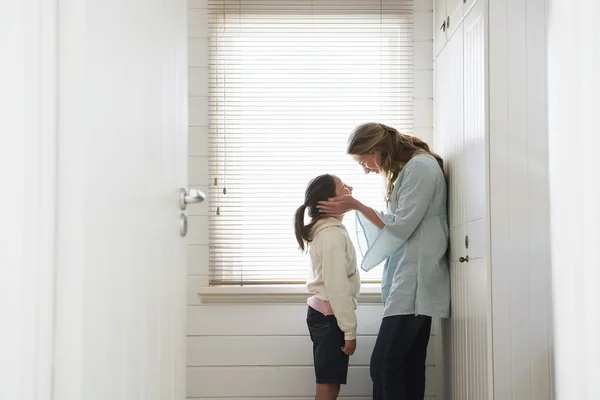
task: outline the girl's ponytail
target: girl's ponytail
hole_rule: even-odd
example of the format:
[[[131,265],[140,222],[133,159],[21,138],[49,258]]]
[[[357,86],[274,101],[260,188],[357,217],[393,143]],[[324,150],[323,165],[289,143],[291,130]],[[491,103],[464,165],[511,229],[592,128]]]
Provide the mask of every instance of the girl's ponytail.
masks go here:
[[[295,236],[299,246],[299,250],[305,251],[306,247],[305,242],[308,242],[309,238],[308,237],[309,231],[308,227],[304,225],[305,212],[307,208],[307,204],[303,204],[296,210],[294,220],[294,228]]]

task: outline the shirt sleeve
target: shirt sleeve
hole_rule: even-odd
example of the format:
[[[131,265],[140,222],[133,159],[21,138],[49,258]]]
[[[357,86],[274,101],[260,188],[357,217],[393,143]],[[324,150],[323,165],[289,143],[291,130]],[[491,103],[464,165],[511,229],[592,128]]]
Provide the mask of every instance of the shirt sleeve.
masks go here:
[[[397,207],[394,214],[385,214],[379,215],[385,225],[383,229],[379,230],[378,236],[372,242],[363,258],[362,269],[368,271],[378,265],[397,251],[400,246],[404,245],[424,218],[435,190],[435,176],[429,165],[423,162],[417,160],[406,167],[405,174],[397,194]]]
[[[325,231],[321,232],[320,248],[322,267],[322,277],[326,293],[334,314],[337,320],[339,328],[344,332],[345,340],[352,340],[356,339],[357,320],[348,274],[348,264],[346,256],[346,239],[342,233],[332,229],[332,231]]]

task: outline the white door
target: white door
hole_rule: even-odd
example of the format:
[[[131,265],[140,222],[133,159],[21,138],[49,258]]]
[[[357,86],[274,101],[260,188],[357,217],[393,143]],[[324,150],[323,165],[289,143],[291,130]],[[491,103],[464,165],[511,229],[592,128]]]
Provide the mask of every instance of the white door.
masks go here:
[[[464,0],[446,0],[447,16],[448,14],[447,23],[447,36],[450,37],[456,30],[459,25],[462,21],[463,13],[463,8]]]
[[[434,9],[434,53],[435,51],[434,58],[439,54],[446,42],[446,22],[447,18],[446,5],[446,0],[435,0]]]
[[[452,297],[452,317],[444,326],[446,392],[449,400],[486,400],[491,390],[490,372],[491,358],[490,346],[491,300],[489,286],[487,184],[486,175],[487,167],[485,77],[485,39],[483,1],[479,1],[457,29],[435,64],[445,71],[440,86],[445,93],[435,93],[441,98],[435,102],[441,110],[444,127],[440,130],[436,129],[436,135],[441,135],[449,186],[450,259]]]
[[[468,400],[483,400],[489,398],[492,389],[491,380],[491,297],[489,277],[488,235],[489,223],[487,205],[488,204],[486,171],[488,171],[486,136],[486,113],[485,66],[486,62],[485,42],[484,0],[479,0],[465,18],[464,24],[464,141],[463,158],[465,162],[464,177],[466,220],[466,234],[463,253],[468,257],[468,261],[462,264],[465,272],[462,284],[466,287],[464,301],[460,306],[465,314],[466,322],[466,337],[468,350],[466,354],[467,374],[464,384],[467,386]]]
[[[442,85],[444,93],[440,103],[444,116],[444,155],[448,180],[448,203],[450,234],[450,258],[452,313],[451,318],[444,327],[446,362],[446,389],[452,399],[457,400],[467,399],[466,388],[461,383],[466,381],[467,371],[468,366],[464,355],[468,352],[466,337],[467,331],[467,318],[464,308],[466,297],[465,277],[466,273],[465,266],[459,259],[466,256],[464,249],[464,240],[466,233],[465,217],[466,213],[465,184],[463,106],[463,32],[461,24],[442,52],[439,60],[444,66],[442,67],[446,72],[443,78]]]
[[[187,41],[185,0],[67,0],[59,2],[59,74],[58,208],[54,400],[180,400],[185,398],[185,315],[186,239],[180,236],[180,210],[177,199],[179,189],[186,186],[187,170]]]

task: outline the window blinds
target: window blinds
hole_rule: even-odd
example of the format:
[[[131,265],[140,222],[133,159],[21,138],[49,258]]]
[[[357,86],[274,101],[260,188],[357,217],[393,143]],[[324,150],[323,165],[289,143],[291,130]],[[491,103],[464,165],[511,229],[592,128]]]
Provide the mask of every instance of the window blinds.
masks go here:
[[[345,152],[347,138],[354,127],[364,122],[377,121],[396,127],[404,133],[411,134],[413,122],[412,1],[393,0],[209,0],[209,119],[209,172],[211,180],[209,203],[210,281],[212,285],[290,284],[306,282],[310,259],[298,251],[293,231],[293,216],[297,207],[304,202],[304,191],[309,180],[323,173],[334,173],[354,188],[354,196],[376,209],[384,209],[384,191],[381,177],[364,173]],[[377,269],[369,273],[362,272],[363,282],[379,282],[382,270]],[[354,214],[348,214],[344,221],[356,245]]]

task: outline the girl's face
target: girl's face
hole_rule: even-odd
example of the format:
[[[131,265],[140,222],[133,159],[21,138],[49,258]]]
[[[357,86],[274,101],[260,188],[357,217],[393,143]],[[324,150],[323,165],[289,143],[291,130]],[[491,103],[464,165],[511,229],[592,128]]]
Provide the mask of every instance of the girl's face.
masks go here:
[[[350,186],[344,183],[339,177],[335,177],[336,189],[336,197],[347,195],[351,195],[352,193],[353,188]]]
[[[361,156],[356,155],[352,155],[353,159],[362,167],[366,174],[372,173],[380,174],[379,161],[380,156],[376,152],[376,154],[365,155]]]

